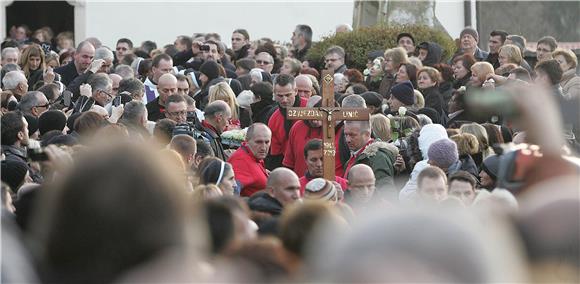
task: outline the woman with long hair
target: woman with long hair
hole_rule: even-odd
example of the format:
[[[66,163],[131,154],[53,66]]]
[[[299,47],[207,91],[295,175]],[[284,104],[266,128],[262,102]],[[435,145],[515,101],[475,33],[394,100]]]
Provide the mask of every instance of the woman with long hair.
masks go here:
[[[46,70],[45,55],[44,51],[40,46],[36,44],[32,44],[23,50],[18,63],[25,75],[28,80],[29,91],[35,90],[41,86],[36,86],[37,83],[43,81],[43,74]]]

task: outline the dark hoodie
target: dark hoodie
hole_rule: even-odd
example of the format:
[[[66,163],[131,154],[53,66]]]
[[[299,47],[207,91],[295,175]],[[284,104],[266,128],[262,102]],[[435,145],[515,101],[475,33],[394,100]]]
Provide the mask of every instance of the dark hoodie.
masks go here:
[[[442,47],[436,43],[432,42],[423,42],[418,45],[417,49],[425,49],[429,52],[428,53],[426,57],[422,62],[424,66],[428,66],[432,67],[436,64],[440,63],[443,51]]]
[[[248,203],[249,206],[252,211],[256,211],[268,213],[274,216],[278,216],[282,213],[283,205],[276,199],[266,192],[261,191],[255,193],[249,198]]]

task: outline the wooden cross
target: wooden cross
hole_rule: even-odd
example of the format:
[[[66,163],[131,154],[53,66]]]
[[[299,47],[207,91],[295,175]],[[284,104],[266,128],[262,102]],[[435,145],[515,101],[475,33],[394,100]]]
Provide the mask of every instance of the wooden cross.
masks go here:
[[[333,78],[334,70],[330,69],[322,71],[322,102],[321,107],[313,108],[305,108],[289,107],[287,110],[287,119],[294,120],[321,120],[323,131],[323,177],[330,181],[335,181],[335,156],[336,152],[334,143],[335,137],[335,131],[336,121],[347,120],[351,120],[362,121],[370,119],[370,111],[365,108],[345,108],[335,107],[334,92],[334,85]]]

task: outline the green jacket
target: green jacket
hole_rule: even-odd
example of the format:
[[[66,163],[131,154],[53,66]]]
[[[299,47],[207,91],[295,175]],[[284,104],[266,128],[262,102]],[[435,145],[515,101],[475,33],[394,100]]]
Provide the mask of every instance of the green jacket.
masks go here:
[[[375,185],[379,193],[388,199],[391,199],[391,197],[398,198],[398,191],[394,186],[394,180],[393,178],[395,174],[394,165],[397,156],[399,152],[398,148],[392,144],[381,141],[375,141],[367,146],[359,156],[355,160],[354,165],[359,164],[365,164],[371,167],[375,175],[376,180]]]

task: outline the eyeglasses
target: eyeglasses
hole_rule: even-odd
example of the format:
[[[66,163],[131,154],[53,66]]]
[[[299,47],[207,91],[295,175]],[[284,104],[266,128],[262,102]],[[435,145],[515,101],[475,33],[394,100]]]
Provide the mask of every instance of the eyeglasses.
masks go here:
[[[187,111],[178,111],[176,112],[168,112],[165,114],[172,116],[185,116],[187,115]]]
[[[34,107],[37,107],[48,108],[50,105],[50,103],[48,102],[44,105],[38,105]]]
[[[272,64],[272,63],[268,61],[256,60],[256,63],[260,65],[267,65]]]
[[[111,93],[104,90],[98,90],[104,93],[111,99],[113,99],[113,97]]]
[[[325,62],[334,62],[339,60],[342,58],[329,58],[325,59]]]

